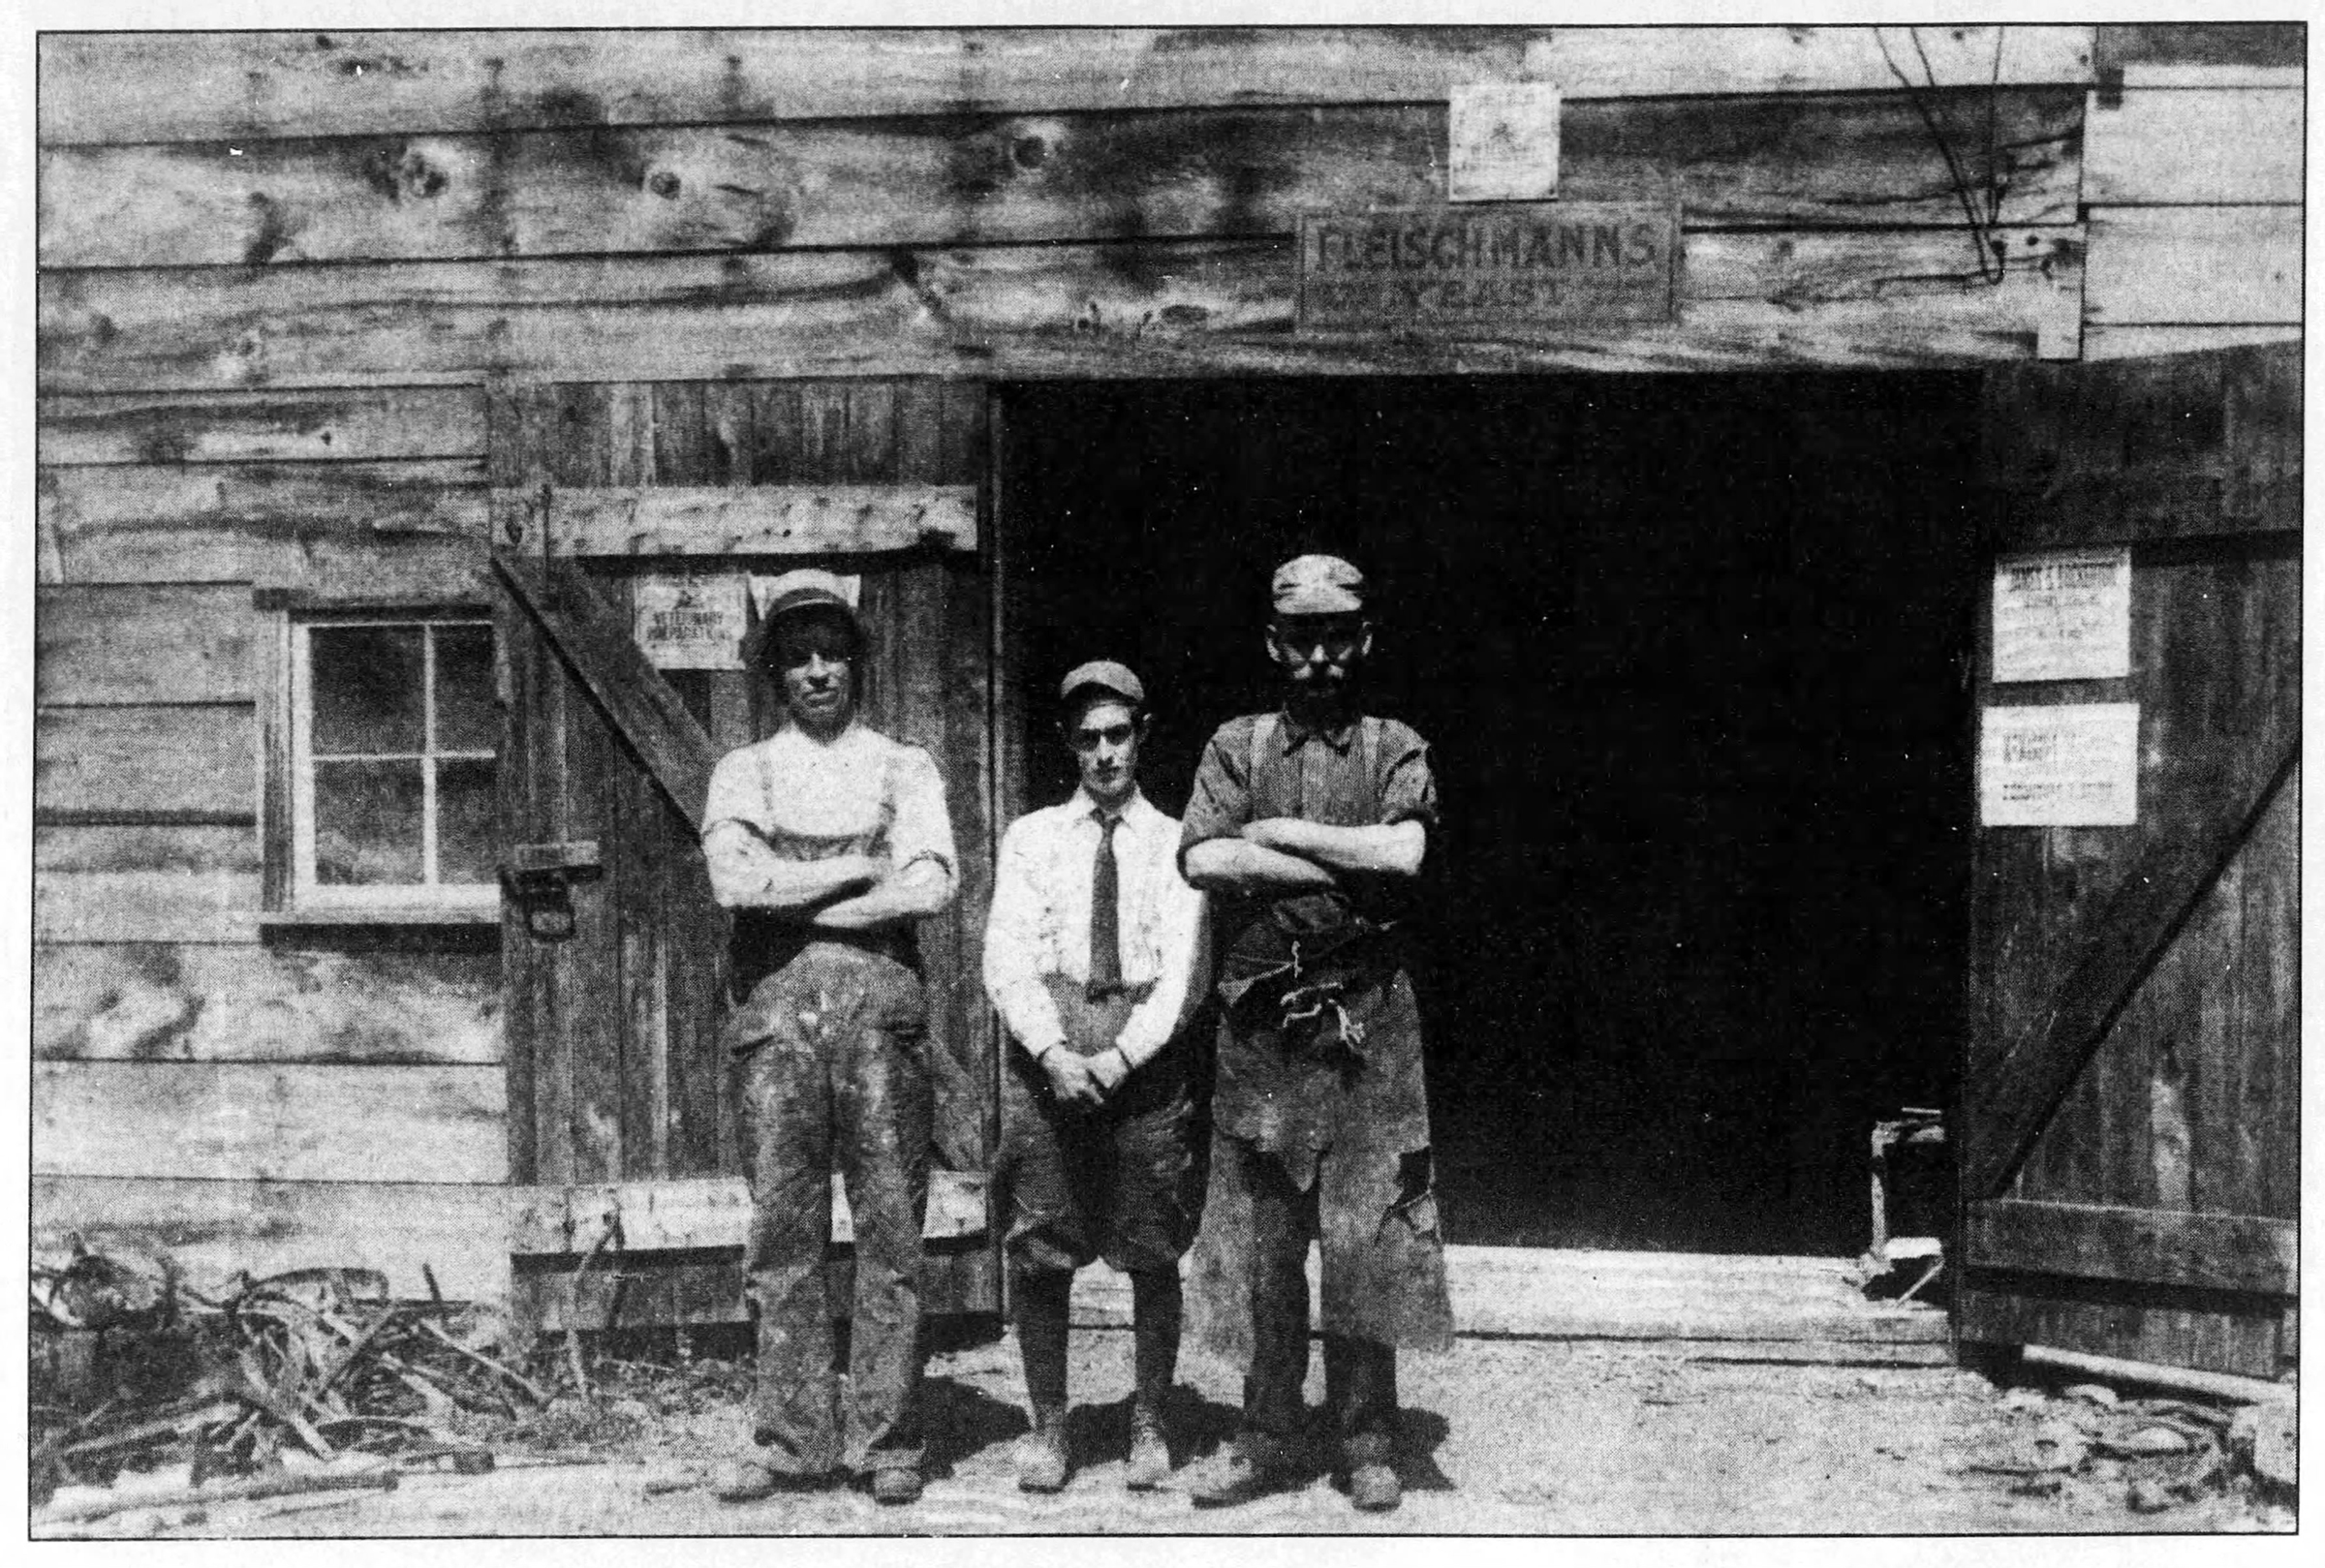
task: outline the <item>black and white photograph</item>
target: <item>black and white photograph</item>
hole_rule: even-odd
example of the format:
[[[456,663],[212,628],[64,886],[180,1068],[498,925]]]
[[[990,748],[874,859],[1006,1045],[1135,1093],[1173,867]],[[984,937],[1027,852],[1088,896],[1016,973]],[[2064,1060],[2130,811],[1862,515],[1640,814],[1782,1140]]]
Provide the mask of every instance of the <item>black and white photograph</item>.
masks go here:
[[[331,6],[41,10],[18,34],[21,603],[25,971],[28,1538],[35,1542],[989,1537],[1337,1537],[1778,1538],[1838,1556],[1894,1538],[2295,1536],[2298,1526],[2306,22],[2295,9],[1703,17],[1104,13]]]

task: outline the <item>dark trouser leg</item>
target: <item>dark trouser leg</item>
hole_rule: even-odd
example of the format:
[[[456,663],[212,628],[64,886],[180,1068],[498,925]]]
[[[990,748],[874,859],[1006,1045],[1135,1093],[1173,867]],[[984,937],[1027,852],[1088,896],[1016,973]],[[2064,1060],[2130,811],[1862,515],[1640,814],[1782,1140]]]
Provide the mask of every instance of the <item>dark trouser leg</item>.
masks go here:
[[[921,1369],[919,1281],[933,1104],[923,1058],[925,1015],[919,979],[892,965],[870,978],[860,1013],[833,1042],[846,1056],[846,1070],[837,1087],[835,1134],[854,1228],[854,1294],[851,1329],[851,1402],[847,1460],[862,1468],[917,1467],[923,1453],[917,1408]]]
[[[1012,1294],[1029,1406],[1037,1428],[1062,1418],[1068,1404],[1068,1348],[1070,1272],[1019,1267],[1013,1270]]]
[[[1396,1354],[1393,1347],[1370,1340],[1326,1334],[1323,1347],[1327,1404],[1340,1446],[1343,1465],[1351,1469],[1360,1464],[1390,1462],[1397,1419]]]
[[[1175,1376],[1183,1315],[1181,1282],[1174,1267],[1133,1272],[1134,1374],[1134,1411],[1158,1421],[1162,1418]]]
[[[1254,1359],[1245,1382],[1245,1440],[1262,1461],[1287,1459],[1305,1416],[1303,1389],[1309,1358],[1309,1295],[1305,1273],[1306,1253],[1315,1229],[1315,1192],[1296,1187],[1276,1158],[1237,1142],[1234,1155],[1242,1161],[1252,1197],[1251,1310]]]
[[[745,1265],[749,1291],[758,1307],[758,1360],[753,1412],[755,1434],[771,1468],[811,1476],[832,1470],[838,1462],[832,1330],[824,1264],[830,1232],[828,1076],[822,1055],[790,1023],[787,1008],[783,1027],[737,1064],[738,1127],[754,1206]]]

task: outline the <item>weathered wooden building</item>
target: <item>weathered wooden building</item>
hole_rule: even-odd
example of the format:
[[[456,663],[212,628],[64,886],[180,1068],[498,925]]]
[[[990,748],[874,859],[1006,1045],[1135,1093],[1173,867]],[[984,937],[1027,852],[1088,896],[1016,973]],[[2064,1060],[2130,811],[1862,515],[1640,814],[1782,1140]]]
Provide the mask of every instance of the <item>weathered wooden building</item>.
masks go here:
[[[691,843],[709,761],[771,721],[769,694],[653,620],[732,629],[751,577],[810,558],[855,574],[875,639],[868,715],[941,758],[965,861],[963,899],[925,939],[944,1012],[934,1271],[954,1307],[990,1307],[998,1285],[984,1203],[997,1048],[975,964],[997,828],[1060,784],[1038,693],[1094,652],[1141,660],[1162,699],[1154,792],[1175,807],[1202,733],[1256,693],[1256,574],[1276,550],[1318,540],[1360,556],[1391,586],[1388,695],[1438,741],[1448,790],[1435,1067],[1452,1240],[1844,1252],[1861,1244],[1865,1130],[1902,1104],[1947,1104],[1960,1171],[1956,1331],[2268,1376],[2294,1356],[2298,1149],[2298,816],[2304,32],[2288,27],[47,34],[39,46],[39,572],[33,1191],[36,1237],[166,1246],[197,1273],[341,1261],[463,1297],[518,1288],[549,1324],[733,1319],[741,1192],[714,1037],[719,920]],[[2005,825],[1981,813],[1978,748],[1997,709],[2136,710],[2131,819]],[[2128,552],[2127,652],[2108,673],[1998,682],[1997,567],[2032,551]],[[1566,212],[1585,264],[1642,268],[1603,297],[1517,286]]]

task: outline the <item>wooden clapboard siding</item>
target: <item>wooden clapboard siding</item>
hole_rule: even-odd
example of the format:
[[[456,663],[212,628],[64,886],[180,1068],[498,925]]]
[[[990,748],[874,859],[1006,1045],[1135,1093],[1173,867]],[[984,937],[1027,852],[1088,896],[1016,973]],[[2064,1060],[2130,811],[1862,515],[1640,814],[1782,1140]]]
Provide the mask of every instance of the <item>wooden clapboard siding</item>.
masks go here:
[[[35,597],[35,701],[46,705],[89,706],[150,703],[239,703],[253,700],[253,641],[257,618],[246,583],[42,587]]]
[[[93,1250],[117,1256],[166,1256],[194,1289],[216,1296],[237,1272],[259,1276],[303,1268],[347,1267],[379,1270],[398,1297],[427,1298],[430,1275],[449,1299],[491,1301],[508,1291],[509,1264],[502,1224],[507,1190],[497,1184],[398,1184],[346,1180],[297,1183],[36,1176],[31,1183],[31,1244],[36,1257],[69,1253],[75,1236]]]
[[[382,598],[481,599],[474,578],[484,558],[485,497],[477,461],[458,459],[381,462],[183,465],[168,464],[53,467],[41,471],[39,525],[46,541],[44,574],[75,583],[234,580],[293,588],[356,584]]]
[[[38,826],[33,833],[34,940],[44,943],[101,942],[229,943],[256,941],[262,858],[258,836],[253,826]]]
[[[1446,110],[1442,104],[751,125],[606,128],[516,135],[75,147],[42,155],[42,266],[160,266],[1256,235],[1293,232],[1301,213],[1427,204],[1445,199]],[[1693,228],[1961,224],[1961,207],[1946,161],[1914,105],[1893,96],[1578,102],[1562,116],[1560,192],[1567,200],[1671,200]],[[2003,221],[2019,225],[2076,221],[2082,95],[2053,88],[2012,91],[1995,100]],[[1987,91],[1934,94],[1929,110],[1982,174]]]
[[[2305,94],[2301,89],[2157,89],[2092,95],[2086,121],[2083,200],[2093,205],[2300,203],[2304,200]]]
[[[502,1069],[480,1065],[289,1065],[199,1061],[51,1061],[35,1063],[32,1076],[33,1170],[36,1175],[294,1182],[494,1183],[507,1179]]]
[[[1575,97],[1888,90],[1926,54],[1938,86],[2088,82],[2092,78],[2091,28],[1942,26],[1919,28],[1542,28],[983,29],[377,33],[47,34],[40,42],[39,140],[45,145],[610,125],[1282,104],[1442,101],[1459,82],[1522,79],[1561,82]]]
[[[207,1061],[485,1065],[500,1061],[500,960],[492,951],[306,950],[297,948],[115,941],[38,948],[33,965],[32,1052],[37,1061]]]
[[[35,724],[34,800],[36,819],[46,823],[182,823],[247,824],[254,819],[256,789],[254,708],[243,703],[201,706],[130,705],[100,708],[55,708],[39,711]]]
[[[2088,322],[2100,325],[2150,323],[2299,323],[2302,319],[2303,215],[2301,209],[2278,206],[2207,206],[2091,208],[2085,311]]]
[[[51,274],[42,281],[44,384],[57,391],[99,391],[125,384],[232,385],[250,378],[291,384],[477,378],[490,372],[565,380],[961,375],[1099,377],[1223,374],[1366,374],[1567,368],[1706,370],[1793,364],[1928,366],[2036,357],[2047,332],[2062,332],[2070,356],[2081,285],[2082,230],[2053,226],[1998,232],[2008,272],[1999,284],[1982,280],[1968,237],[1936,231],[1713,232],[1687,235],[1679,323],[1433,345],[1360,335],[1295,337],[1289,240],[494,263],[398,263],[272,271],[212,269]]]
[[[40,399],[35,432],[39,461],[50,465],[143,464],[480,457],[483,446],[482,392],[479,387],[374,387],[354,390],[241,392]]]

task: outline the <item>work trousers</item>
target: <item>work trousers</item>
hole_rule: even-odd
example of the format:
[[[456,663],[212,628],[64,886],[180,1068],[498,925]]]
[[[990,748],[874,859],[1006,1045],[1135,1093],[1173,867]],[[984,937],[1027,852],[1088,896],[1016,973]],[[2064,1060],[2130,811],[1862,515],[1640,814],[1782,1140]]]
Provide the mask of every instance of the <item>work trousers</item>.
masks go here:
[[[918,974],[890,957],[837,943],[813,943],[759,984],[733,1023],[738,1123],[754,1209],[745,1260],[748,1289],[759,1310],[755,1434],[771,1468],[816,1476],[841,1468],[917,1467],[923,1453],[917,1407],[921,1373],[919,1283],[933,1105],[925,1050],[926,1002]],[[854,1229],[848,1399],[840,1399],[826,1257],[831,1239],[830,1173],[844,1178]]]
[[[1218,1157],[1234,1159],[1251,1195],[1250,1288],[1252,1357],[1244,1390],[1244,1445],[1261,1460],[1285,1462],[1293,1457],[1305,1414],[1303,1388],[1309,1362],[1310,1302],[1305,1267],[1309,1245],[1318,1237],[1319,1182],[1297,1185],[1280,1159],[1238,1138],[1221,1138]],[[1397,1424],[1396,1351],[1391,1345],[1351,1336],[1324,1334],[1325,1403],[1344,1467],[1389,1462]]]

